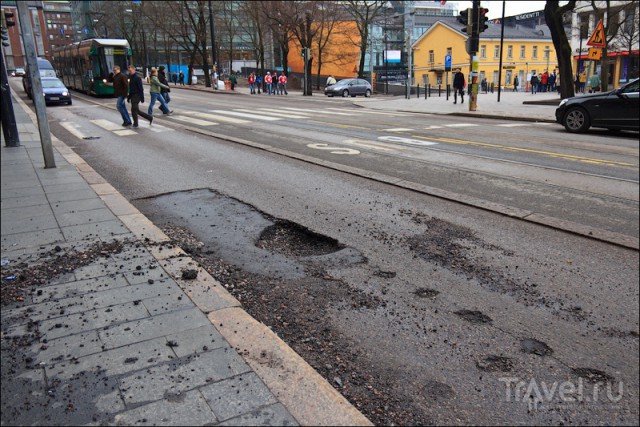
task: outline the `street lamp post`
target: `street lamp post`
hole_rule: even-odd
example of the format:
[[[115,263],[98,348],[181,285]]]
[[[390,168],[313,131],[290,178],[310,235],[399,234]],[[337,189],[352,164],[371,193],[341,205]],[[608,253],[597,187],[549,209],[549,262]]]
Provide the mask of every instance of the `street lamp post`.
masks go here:
[[[388,36],[387,31],[385,26],[383,37],[385,49],[384,53],[385,71],[385,95],[388,94],[388,78],[389,80],[388,71],[388,44],[387,46]]]
[[[548,74],[549,70],[550,52],[549,46],[546,46],[545,49],[545,53],[547,61],[546,71]]]

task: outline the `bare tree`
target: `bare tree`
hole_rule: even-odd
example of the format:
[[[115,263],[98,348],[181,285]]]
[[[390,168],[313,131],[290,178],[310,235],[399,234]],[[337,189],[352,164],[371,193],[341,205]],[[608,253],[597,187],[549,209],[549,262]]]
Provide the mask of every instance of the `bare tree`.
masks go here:
[[[360,58],[358,70],[358,77],[363,79],[364,66],[369,38],[369,29],[372,23],[380,14],[387,2],[382,0],[376,0],[372,1],[366,0],[349,0],[345,2],[348,13],[354,18],[360,36],[359,40],[360,54]]]
[[[225,40],[227,54],[229,61],[229,72],[232,71],[234,52],[234,40],[239,33],[240,29],[238,23],[238,10],[234,9],[237,7],[237,1],[229,0],[218,1],[219,10],[218,14],[220,19],[221,27],[221,38]]]
[[[616,2],[616,5],[612,5],[610,0],[603,1],[597,1],[591,0],[591,5],[596,18],[596,22],[602,19],[603,23],[605,38],[605,45],[602,49],[601,66],[601,73],[600,77],[601,83],[601,90],[604,91],[608,90],[609,78],[609,63],[608,52],[610,48],[616,49],[617,43],[614,42],[623,31],[621,30],[625,21],[620,19],[621,12],[626,15],[633,12],[638,3],[631,1],[621,5]]]
[[[337,27],[342,9],[339,3],[331,1],[321,1],[317,3],[318,10],[316,16],[315,24],[317,27],[317,35],[314,40],[315,44],[314,55],[317,59],[317,70],[316,89],[320,90],[320,83],[321,71],[323,63],[323,55],[332,38],[334,31]]]
[[[625,10],[623,23],[621,23],[622,27],[618,34],[618,39],[614,40],[613,47],[619,50],[627,50],[628,55],[632,55],[633,46],[639,42],[640,32],[639,30],[638,32],[639,24],[638,8],[633,8],[629,10]],[[626,78],[627,83],[629,80],[629,73],[627,69]]]
[[[564,28],[563,15],[575,8],[576,1],[572,0],[562,6],[559,5],[559,1],[555,0],[551,1],[547,0],[544,11],[546,24],[549,27],[557,57],[561,81],[560,90],[562,99],[575,96],[573,81],[572,56],[571,47]]]
[[[266,33],[269,29],[268,19],[263,12],[262,2],[256,1],[254,2],[245,2],[241,3],[239,12],[239,25],[241,33],[247,36],[251,42],[255,52],[257,62],[257,66],[261,71],[261,75],[264,75],[265,67],[265,41]]]

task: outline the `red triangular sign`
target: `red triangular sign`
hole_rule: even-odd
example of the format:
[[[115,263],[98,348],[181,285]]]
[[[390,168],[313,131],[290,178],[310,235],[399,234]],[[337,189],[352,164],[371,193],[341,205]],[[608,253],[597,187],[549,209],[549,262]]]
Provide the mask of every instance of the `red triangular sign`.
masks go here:
[[[590,37],[586,44],[590,46],[601,47],[606,47],[605,38],[605,34],[602,20],[600,20],[597,25],[593,33]]]

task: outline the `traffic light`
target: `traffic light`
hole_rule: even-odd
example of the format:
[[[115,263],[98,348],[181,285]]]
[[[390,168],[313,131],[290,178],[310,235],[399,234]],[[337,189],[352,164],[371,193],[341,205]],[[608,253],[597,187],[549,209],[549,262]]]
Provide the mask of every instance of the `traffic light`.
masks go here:
[[[478,17],[478,33],[485,31],[488,27],[487,20],[488,22],[488,11],[490,11],[486,8],[481,7],[479,8]]]
[[[461,11],[457,19],[459,23],[465,25],[465,28],[462,28],[461,31],[469,35],[473,34],[472,33],[472,22],[473,24],[472,15],[472,10],[473,9],[469,8]]]
[[[307,58],[306,57],[307,48],[305,47],[303,47],[301,51],[301,55],[303,58]]]

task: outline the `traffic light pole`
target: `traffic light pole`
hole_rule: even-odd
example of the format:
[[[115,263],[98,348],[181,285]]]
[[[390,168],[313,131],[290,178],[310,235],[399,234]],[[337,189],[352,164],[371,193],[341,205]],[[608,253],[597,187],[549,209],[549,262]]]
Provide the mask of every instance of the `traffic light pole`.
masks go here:
[[[32,84],[31,89],[37,117],[40,137],[44,160],[45,168],[55,168],[56,166],[54,157],[50,131],[46,113],[46,109],[39,69],[37,63],[37,57],[35,48],[33,31],[29,14],[29,6],[27,2],[18,1],[16,2],[22,33],[22,39],[25,50],[25,54]]]
[[[472,42],[470,43],[471,47],[469,54],[470,54],[470,76],[471,92],[469,98],[469,111],[477,111],[478,81],[478,65],[479,67],[477,52],[479,41],[479,20],[480,0],[474,0],[472,7],[472,31],[471,38]]]
[[[0,103],[1,108],[0,115],[2,124],[2,128],[6,147],[16,147],[20,146],[19,137],[11,96],[4,56],[4,49],[0,49],[0,63],[1,95]]]

